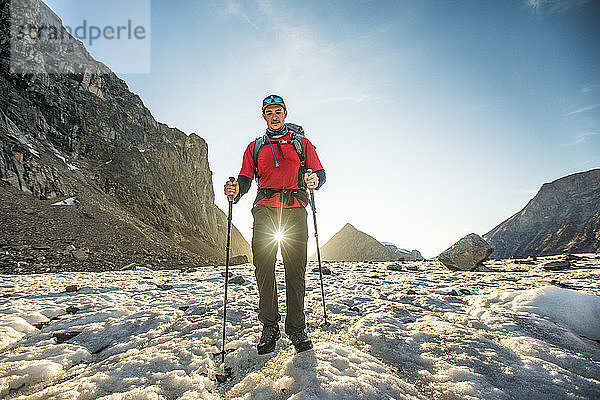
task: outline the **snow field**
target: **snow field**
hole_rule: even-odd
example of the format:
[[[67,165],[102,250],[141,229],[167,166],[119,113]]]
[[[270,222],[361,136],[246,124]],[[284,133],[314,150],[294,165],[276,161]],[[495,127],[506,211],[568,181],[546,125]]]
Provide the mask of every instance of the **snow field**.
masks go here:
[[[233,373],[226,383],[218,383],[215,375],[223,372],[218,353],[221,343],[223,284],[222,268],[206,267],[194,273],[143,270],[99,273],[71,273],[19,276],[0,276],[0,293],[11,296],[0,298],[0,396],[9,399],[309,399],[530,399],[564,398],[585,399],[600,398],[600,344],[592,339],[598,331],[594,314],[599,308],[599,269],[595,267],[561,274],[560,279],[579,291],[547,286],[556,275],[539,271],[490,273],[453,273],[423,261],[416,272],[386,271],[386,264],[337,263],[328,265],[334,274],[324,277],[330,327],[322,327],[322,309],[318,273],[307,272],[306,310],[309,335],[315,344],[315,350],[296,355],[285,333],[273,354],[258,357],[255,346],[260,334],[257,312],[258,297],[251,264],[232,269],[247,280],[243,285],[229,285],[226,364]],[[280,310],[285,317],[283,267],[277,267]],[[73,337],[58,345],[55,333],[77,333]],[[468,289],[470,295],[448,296],[450,289]],[[79,284],[83,289],[73,293],[64,292],[66,285]],[[174,288],[162,291],[158,285],[169,283]],[[70,315],[66,311],[70,306],[79,309]]]
[[[298,399],[331,400],[343,398],[372,398],[419,399],[416,389],[393,375],[388,367],[375,358],[354,348],[333,343],[321,342],[316,344],[314,350],[294,356],[293,348],[287,348],[272,359],[258,372],[252,373],[230,390],[227,397],[234,399]]]
[[[483,308],[482,312],[493,304],[509,308],[516,312],[532,313],[547,317],[553,321],[562,324],[578,334],[594,340],[600,340],[600,301],[598,296],[549,285],[522,292],[504,293],[500,294],[496,293],[490,298],[482,298],[479,303]]]

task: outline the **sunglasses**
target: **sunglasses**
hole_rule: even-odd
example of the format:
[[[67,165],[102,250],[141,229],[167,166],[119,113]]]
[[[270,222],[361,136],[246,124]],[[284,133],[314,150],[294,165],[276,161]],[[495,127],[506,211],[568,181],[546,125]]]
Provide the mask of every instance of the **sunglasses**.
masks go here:
[[[279,103],[284,103],[283,99],[281,97],[277,96],[271,96],[263,100],[263,107],[270,104]]]

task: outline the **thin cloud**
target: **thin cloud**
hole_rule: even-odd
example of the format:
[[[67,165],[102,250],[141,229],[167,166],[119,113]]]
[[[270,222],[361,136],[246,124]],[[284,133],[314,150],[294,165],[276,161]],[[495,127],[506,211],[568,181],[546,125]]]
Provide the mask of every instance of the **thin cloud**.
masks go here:
[[[297,18],[292,14],[288,14],[289,21],[283,21],[279,17],[277,22],[272,22],[287,37],[293,36],[292,32],[298,34],[302,39],[307,41],[304,51],[298,59],[295,51],[290,51],[290,57],[295,57],[297,61],[291,65],[288,74],[282,75],[281,83],[296,88],[308,82],[316,82],[310,89],[311,98],[310,100],[311,108],[318,105],[385,104],[393,100],[384,89],[388,83],[379,79],[379,75],[374,72],[386,62],[378,56],[383,56],[378,49],[373,48],[372,44],[377,34],[382,34],[390,27],[382,27],[368,30],[369,40],[367,40],[363,29],[358,28],[345,40],[331,40],[328,35],[321,34],[321,26],[308,18],[303,19],[301,24],[295,23],[288,23]],[[365,62],[354,63],[358,54],[362,54]],[[274,0],[262,0],[263,4],[267,4]]]
[[[563,12],[567,11],[571,9],[578,8],[583,6],[590,2],[590,0],[527,0],[526,2],[529,7],[534,11],[539,14],[554,14]]]
[[[584,93],[590,93],[595,91],[600,88],[600,84],[594,84],[592,85],[588,85],[581,88],[581,92]]]
[[[332,60],[336,50],[334,44],[320,42],[317,38],[313,29],[305,23],[302,23],[295,19],[293,14],[279,12],[279,4],[268,0],[260,0],[257,5],[260,12],[265,20],[269,30],[277,40],[278,44],[279,59],[285,60],[285,62],[275,62],[270,64],[273,73],[278,75],[276,86],[281,87],[288,87],[291,81],[297,81],[309,75],[315,75],[326,74],[333,69]]]
[[[592,110],[600,107],[600,103],[596,104],[578,109],[570,112],[566,114],[563,115],[568,116],[584,112]]]
[[[566,143],[562,144],[562,146],[572,146],[580,144],[585,142],[591,137],[595,136],[600,135],[600,132],[583,132],[585,133],[578,134],[573,141]]]
[[[343,102],[363,103],[377,101],[382,99],[382,97],[373,96],[369,94],[356,94],[358,95],[338,96],[323,98],[315,101],[315,104],[319,104],[319,105],[332,103]]]
[[[586,170],[590,168],[599,168],[600,166],[600,158],[596,158],[596,159],[587,160],[580,165],[585,166],[584,170]]]
[[[260,29],[258,25],[252,21],[244,11],[242,5],[239,1],[231,0],[227,0],[225,6],[224,10],[224,14],[232,16],[238,18],[247,23],[251,26],[256,30]]]
[[[266,77],[271,92],[302,93],[308,86],[311,99],[310,104],[344,102],[365,103],[383,99],[371,90],[370,80],[362,76],[361,72],[353,70],[351,64],[346,64],[340,61],[352,53],[352,49],[348,49],[348,43],[341,43],[328,39],[327,35],[320,34],[322,26],[312,16],[303,14],[292,4],[288,7],[282,8],[279,2],[272,0],[221,0],[219,13],[251,25],[257,31],[257,35],[253,37],[255,49],[255,57],[244,66],[245,70],[258,70],[259,77]]]

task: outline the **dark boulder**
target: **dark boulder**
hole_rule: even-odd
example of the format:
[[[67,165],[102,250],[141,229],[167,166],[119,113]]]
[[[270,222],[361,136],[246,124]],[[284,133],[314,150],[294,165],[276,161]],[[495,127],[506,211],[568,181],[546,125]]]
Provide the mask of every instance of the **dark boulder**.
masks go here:
[[[248,256],[246,255],[239,255],[237,256],[231,257],[229,263],[231,265],[238,265],[245,264],[249,262]]]
[[[237,284],[241,285],[241,284],[245,283],[245,279],[241,276],[236,276],[229,279],[229,283],[233,284]]]

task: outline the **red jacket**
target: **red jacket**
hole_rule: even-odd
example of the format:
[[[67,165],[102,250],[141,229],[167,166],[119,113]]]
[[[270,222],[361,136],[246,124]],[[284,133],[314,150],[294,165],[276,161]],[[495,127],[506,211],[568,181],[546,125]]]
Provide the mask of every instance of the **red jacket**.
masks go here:
[[[266,140],[258,155],[258,183],[259,189],[298,189],[298,174],[300,166],[300,159],[292,143],[277,143],[281,141],[291,141],[289,133],[280,138],[274,139]],[[307,138],[301,137],[305,155],[305,169],[311,169],[315,172],[323,169],[314,146]],[[246,149],[243,156],[242,167],[239,174],[253,179],[255,175],[255,166],[253,156],[255,141],[252,141]],[[294,205],[287,205],[278,193],[271,197],[261,199],[257,203],[265,206],[289,208],[294,207],[303,207],[307,205],[294,198]],[[277,160],[278,167],[275,166],[275,156]]]

